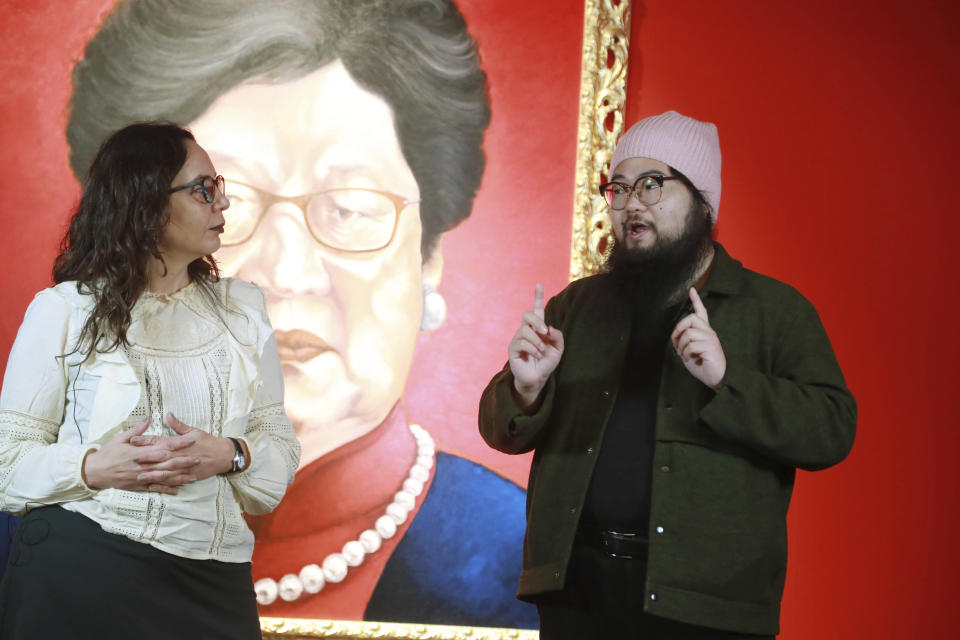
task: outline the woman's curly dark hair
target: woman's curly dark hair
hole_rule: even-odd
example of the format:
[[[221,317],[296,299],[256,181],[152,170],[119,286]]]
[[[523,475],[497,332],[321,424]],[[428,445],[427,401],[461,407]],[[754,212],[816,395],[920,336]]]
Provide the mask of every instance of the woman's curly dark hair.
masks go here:
[[[75,349],[90,353],[95,349],[100,352],[109,351],[126,344],[126,331],[131,321],[131,309],[148,285],[148,267],[151,257],[163,261],[158,246],[169,219],[170,185],[186,161],[188,140],[193,141],[195,137],[183,127],[167,122],[146,122],[129,125],[113,133],[100,146],[87,171],[79,205],[60,244],[60,252],[54,263],[53,276],[55,282],[76,281],[78,291],[93,296],[94,307],[82,328]],[[213,257],[208,255],[189,263],[188,274],[192,282],[201,282],[207,289],[219,279],[219,271]]]

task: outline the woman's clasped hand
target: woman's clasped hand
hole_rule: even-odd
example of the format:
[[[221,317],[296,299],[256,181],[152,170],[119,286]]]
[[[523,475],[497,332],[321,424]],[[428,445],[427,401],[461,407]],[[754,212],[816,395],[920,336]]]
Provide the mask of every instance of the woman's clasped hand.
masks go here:
[[[219,438],[183,423],[168,412],[164,424],[177,435],[144,435],[150,425],[150,417],[132,427],[116,435],[98,450],[90,450],[83,463],[83,477],[88,486],[95,489],[113,488],[135,491],[147,491],[176,495],[181,486],[231,471],[235,448],[228,438]]]

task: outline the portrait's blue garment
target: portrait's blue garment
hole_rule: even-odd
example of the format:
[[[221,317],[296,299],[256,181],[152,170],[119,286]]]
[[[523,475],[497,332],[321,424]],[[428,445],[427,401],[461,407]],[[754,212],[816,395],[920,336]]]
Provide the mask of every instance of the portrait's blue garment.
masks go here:
[[[525,524],[525,492],[514,483],[477,464],[450,454],[437,452],[435,476],[423,504],[404,537],[390,557],[366,609],[364,619],[397,622],[427,622],[451,625],[538,628],[537,608],[515,598],[521,567],[521,555]]]

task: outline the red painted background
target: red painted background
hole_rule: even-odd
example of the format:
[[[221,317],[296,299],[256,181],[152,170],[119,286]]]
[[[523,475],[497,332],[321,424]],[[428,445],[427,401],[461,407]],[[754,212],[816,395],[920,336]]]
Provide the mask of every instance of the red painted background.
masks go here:
[[[671,108],[718,124],[724,156],[719,238],[745,264],[798,286],[819,308],[860,408],[859,435],[850,459],[830,471],[800,474],[790,517],[790,563],[783,615],[784,639],[950,637],[958,560],[956,549],[959,421],[950,405],[960,353],[956,272],[947,254],[960,232],[955,206],[954,151],[960,141],[955,120],[960,102],[960,5],[950,0],[832,0],[737,2],[730,0],[634,0],[628,121]],[[507,0],[460,1],[489,73],[494,116],[487,140],[489,167],[472,218],[444,238],[446,265],[441,290],[450,307],[446,326],[421,340],[405,398],[411,416],[432,430],[442,448],[464,454],[522,482],[528,461],[484,450],[475,431],[475,408],[482,386],[505,359],[505,346],[538,280],[553,294],[566,283],[579,75],[580,0],[514,3]],[[48,284],[57,241],[79,191],[67,165],[63,132],[71,67],[112,0],[7,0],[0,28],[0,354],[4,360],[31,295]]]

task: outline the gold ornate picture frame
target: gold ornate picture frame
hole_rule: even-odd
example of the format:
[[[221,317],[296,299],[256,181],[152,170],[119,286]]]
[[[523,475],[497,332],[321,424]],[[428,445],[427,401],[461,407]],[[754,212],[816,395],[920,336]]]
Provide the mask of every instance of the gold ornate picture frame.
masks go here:
[[[570,267],[571,281],[600,271],[610,232],[605,203],[598,193],[598,187],[607,171],[616,141],[623,131],[629,46],[631,0],[584,0],[584,10],[582,54]],[[352,640],[372,639],[395,640],[532,640],[539,637],[539,632],[532,630],[399,623],[263,617],[261,623],[264,640],[306,640],[318,638]]]
[[[585,0],[579,113],[577,139],[578,146],[575,174],[575,187],[570,268],[570,279],[573,280],[600,272],[610,232],[606,205],[598,190],[609,164],[617,140],[622,133],[624,124],[630,29],[631,0]]]
[[[410,623],[386,623],[359,621],[343,621],[279,618],[261,618],[261,624],[264,640],[309,640],[320,638],[343,640],[372,639],[395,640],[533,640],[539,637],[538,631],[532,630],[454,626]]]

